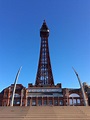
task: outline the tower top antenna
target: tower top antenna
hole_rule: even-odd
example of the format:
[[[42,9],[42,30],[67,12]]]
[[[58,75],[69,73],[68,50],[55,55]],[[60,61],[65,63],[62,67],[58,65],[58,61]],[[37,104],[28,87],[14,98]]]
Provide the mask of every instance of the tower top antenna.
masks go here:
[[[41,27],[40,31],[40,35],[41,37],[46,36],[48,37],[49,35],[49,30],[45,20],[44,21]]]

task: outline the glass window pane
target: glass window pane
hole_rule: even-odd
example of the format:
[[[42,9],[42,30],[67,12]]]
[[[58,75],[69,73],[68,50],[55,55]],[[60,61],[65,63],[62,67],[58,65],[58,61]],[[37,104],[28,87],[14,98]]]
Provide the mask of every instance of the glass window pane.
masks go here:
[[[54,100],[54,105],[57,106],[58,105],[58,101],[56,100]]]
[[[36,100],[32,100],[32,106],[36,106]]]
[[[38,100],[38,105],[41,106],[42,104],[42,100]]]
[[[44,100],[43,104],[46,105],[47,105],[47,100]]]

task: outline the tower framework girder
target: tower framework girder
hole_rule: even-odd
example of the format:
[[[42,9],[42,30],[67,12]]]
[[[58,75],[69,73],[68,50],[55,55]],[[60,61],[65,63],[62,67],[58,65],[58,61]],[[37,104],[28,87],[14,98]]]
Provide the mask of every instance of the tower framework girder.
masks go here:
[[[40,30],[41,44],[40,51],[40,55],[39,60],[37,73],[36,80],[35,84],[38,85],[54,85],[53,75],[52,72],[50,58],[49,51],[48,40],[49,34],[49,30],[47,26],[45,21],[44,21],[42,26]]]

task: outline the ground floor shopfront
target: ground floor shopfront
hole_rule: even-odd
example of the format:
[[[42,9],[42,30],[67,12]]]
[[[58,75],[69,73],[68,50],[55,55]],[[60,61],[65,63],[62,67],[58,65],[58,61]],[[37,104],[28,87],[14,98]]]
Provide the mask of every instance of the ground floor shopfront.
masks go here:
[[[22,101],[21,107],[22,106],[79,106],[83,105],[83,100],[79,98],[74,98],[74,97],[66,99],[58,97],[29,97],[25,100],[24,104],[25,103],[24,105]]]
[[[49,105],[60,106],[64,105],[63,99],[62,98],[54,97],[29,97],[31,98],[27,98],[26,102],[26,106],[44,106]]]
[[[58,97],[27,97],[26,99],[16,98],[14,100],[14,106],[79,106],[83,105],[83,100],[79,98],[69,97],[71,98],[66,99]],[[2,106],[10,106],[11,100],[12,99],[6,99],[2,102]]]

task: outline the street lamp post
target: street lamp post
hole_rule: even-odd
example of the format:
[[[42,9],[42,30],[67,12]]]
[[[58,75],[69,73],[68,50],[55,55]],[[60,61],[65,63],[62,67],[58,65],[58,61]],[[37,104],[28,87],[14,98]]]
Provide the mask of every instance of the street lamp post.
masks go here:
[[[84,106],[88,106],[88,104],[86,98],[85,92],[82,84],[78,74],[74,68],[73,69],[78,79],[82,93],[83,98],[84,102]]]
[[[13,106],[14,98],[16,88],[16,84],[18,80],[19,75],[22,67],[21,66],[17,73],[14,84],[13,94],[12,95],[11,106]]]

